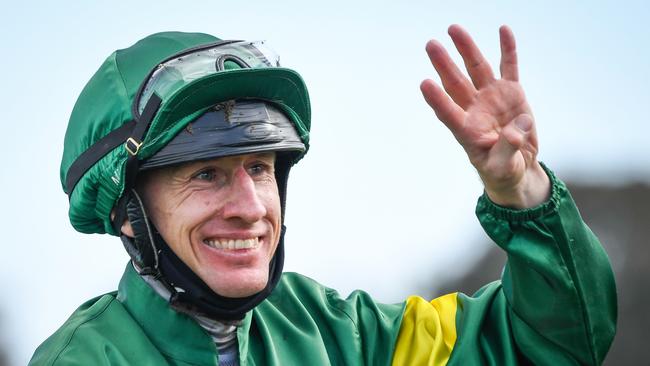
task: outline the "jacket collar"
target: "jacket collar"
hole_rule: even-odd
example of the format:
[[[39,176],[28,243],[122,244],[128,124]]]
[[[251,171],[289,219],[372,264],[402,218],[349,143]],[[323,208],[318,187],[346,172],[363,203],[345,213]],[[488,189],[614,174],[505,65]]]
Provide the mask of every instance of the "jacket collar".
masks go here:
[[[150,340],[166,357],[192,364],[201,365],[218,365],[218,359],[216,347],[211,338],[192,318],[175,310],[144,281],[129,262],[119,284],[117,297],[131,315],[140,325],[143,331]]]

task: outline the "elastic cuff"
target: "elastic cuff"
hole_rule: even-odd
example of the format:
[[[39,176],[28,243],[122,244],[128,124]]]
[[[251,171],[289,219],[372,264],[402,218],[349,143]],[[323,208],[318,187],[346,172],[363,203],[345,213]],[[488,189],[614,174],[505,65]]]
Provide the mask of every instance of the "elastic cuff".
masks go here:
[[[536,219],[557,211],[562,197],[566,196],[567,192],[567,188],[565,184],[555,176],[555,175],[544,163],[540,162],[540,164],[550,179],[551,185],[551,194],[549,199],[545,202],[535,207],[523,209],[514,209],[501,206],[491,201],[485,191],[482,196],[478,198],[476,213],[479,217],[485,214],[490,214],[496,218],[509,221],[527,221]]]

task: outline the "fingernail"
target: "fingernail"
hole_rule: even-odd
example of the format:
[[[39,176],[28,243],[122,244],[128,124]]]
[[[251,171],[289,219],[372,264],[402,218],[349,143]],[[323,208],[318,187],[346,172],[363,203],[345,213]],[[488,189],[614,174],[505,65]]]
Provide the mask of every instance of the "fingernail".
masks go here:
[[[531,117],[525,114],[523,114],[516,117],[514,122],[515,124],[521,131],[526,132],[530,131],[530,130],[532,126],[532,119]]]

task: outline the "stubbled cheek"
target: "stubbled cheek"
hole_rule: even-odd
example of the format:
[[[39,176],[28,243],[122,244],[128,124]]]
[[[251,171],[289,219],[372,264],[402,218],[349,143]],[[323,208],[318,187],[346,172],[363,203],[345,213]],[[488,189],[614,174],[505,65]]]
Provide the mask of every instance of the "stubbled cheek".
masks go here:
[[[264,205],[269,209],[273,211],[274,212],[279,213],[280,211],[280,201],[278,196],[277,193],[276,193],[263,198]]]

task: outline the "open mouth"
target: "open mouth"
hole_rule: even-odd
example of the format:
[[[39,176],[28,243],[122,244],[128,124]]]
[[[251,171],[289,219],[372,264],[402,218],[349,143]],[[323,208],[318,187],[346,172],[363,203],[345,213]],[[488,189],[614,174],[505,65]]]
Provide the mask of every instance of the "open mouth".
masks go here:
[[[210,247],[217,249],[226,250],[251,249],[255,249],[259,247],[259,236],[254,238],[244,239],[204,239],[203,243]]]

